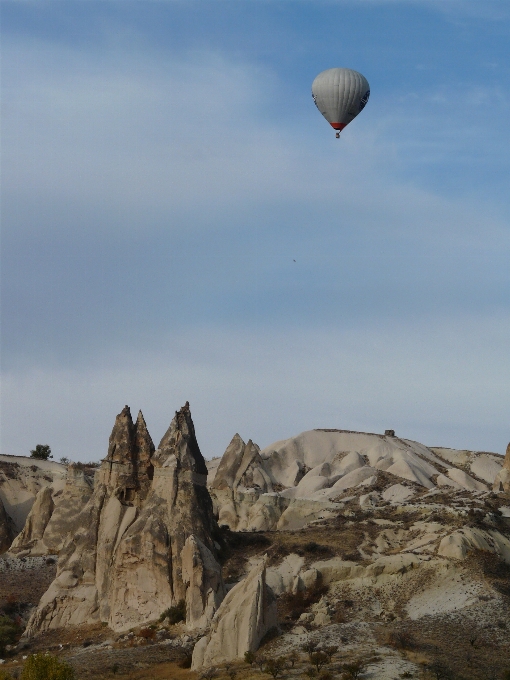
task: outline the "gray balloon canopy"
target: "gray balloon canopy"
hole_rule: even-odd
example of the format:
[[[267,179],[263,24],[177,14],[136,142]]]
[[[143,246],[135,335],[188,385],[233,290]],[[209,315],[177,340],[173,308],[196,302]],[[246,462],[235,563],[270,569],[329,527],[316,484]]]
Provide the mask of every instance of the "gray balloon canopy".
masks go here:
[[[320,73],[312,83],[312,96],[318,109],[336,131],[336,136],[340,137],[340,132],[363,110],[370,96],[370,89],[368,81],[361,73],[347,68],[331,68]]]

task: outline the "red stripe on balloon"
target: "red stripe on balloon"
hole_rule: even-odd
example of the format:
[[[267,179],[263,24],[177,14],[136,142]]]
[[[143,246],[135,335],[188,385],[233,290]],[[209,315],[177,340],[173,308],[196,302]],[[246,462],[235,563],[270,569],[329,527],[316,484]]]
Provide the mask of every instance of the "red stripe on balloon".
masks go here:
[[[333,122],[329,124],[336,130],[343,130],[346,126],[348,124],[344,123]]]

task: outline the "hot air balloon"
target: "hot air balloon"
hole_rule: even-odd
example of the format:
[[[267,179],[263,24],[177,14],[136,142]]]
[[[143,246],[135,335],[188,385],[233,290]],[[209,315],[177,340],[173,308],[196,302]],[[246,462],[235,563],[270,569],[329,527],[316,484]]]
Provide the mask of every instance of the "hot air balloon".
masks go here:
[[[362,111],[368,101],[370,94],[369,84],[365,77],[356,71],[345,68],[331,68],[320,73],[312,83],[312,97],[318,109],[336,131],[336,137],[340,138],[340,132]]]

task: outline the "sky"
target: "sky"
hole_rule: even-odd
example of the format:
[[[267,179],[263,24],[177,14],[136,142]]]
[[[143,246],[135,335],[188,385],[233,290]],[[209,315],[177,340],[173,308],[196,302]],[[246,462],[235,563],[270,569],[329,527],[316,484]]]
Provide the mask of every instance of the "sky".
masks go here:
[[[141,409],[157,446],[175,412],[189,399],[200,448],[207,458],[221,455],[236,432],[262,447],[316,427],[378,432],[395,428],[397,435],[431,445],[504,453],[510,438],[510,129],[510,3],[506,0],[50,0],[1,0],[2,133],[1,328],[1,452],[27,456],[37,443],[50,444],[55,459],[98,460],[105,456],[115,416],[128,403],[134,415]],[[363,72],[371,87],[370,102],[338,139],[312,103],[311,84],[318,72],[338,65]]]

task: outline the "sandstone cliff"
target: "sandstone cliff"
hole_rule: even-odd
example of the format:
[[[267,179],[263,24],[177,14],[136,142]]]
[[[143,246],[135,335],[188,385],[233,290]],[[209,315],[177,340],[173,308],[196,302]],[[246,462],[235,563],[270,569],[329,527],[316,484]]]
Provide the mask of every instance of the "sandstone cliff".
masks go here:
[[[155,619],[166,609],[185,598],[192,610],[189,623],[203,623],[212,616],[223,595],[223,582],[216,562],[214,537],[218,531],[213,515],[212,504],[206,485],[207,470],[197,442],[189,408],[187,403],[175,416],[156,452],[141,413],[134,424],[128,406],[118,415],[110,438],[108,454],[97,474],[93,494],[78,518],[76,532],[69,537],[60,554],[56,578],[42,599],[27,627],[26,636],[49,628],[102,621],[115,630],[124,630]],[[198,583],[196,574],[183,573],[182,552],[191,536],[197,549],[187,547],[191,557],[185,552],[185,561],[202,560],[202,582]]]
[[[12,543],[9,552],[19,557],[58,554],[65,543],[70,534],[75,532],[78,527],[77,521],[81,511],[91,497],[93,484],[91,477],[84,474],[84,472],[74,464],[69,464],[67,471],[67,476],[64,488],[50,486],[42,488],[38,493],[22,530]]]
[[[64,487],[66,470],[64,465],[51,461],[46,461],[20,456],[13,456],[2,454],[0,458],[0,500],[4,508],[5,513],[9,519],[12,540],[23,528],[36,497],[40,490],[49,486],[53,487],[55,492]],[[9,545],[4,541],[4,548],[0,550],[0,553],[8,549]]]

